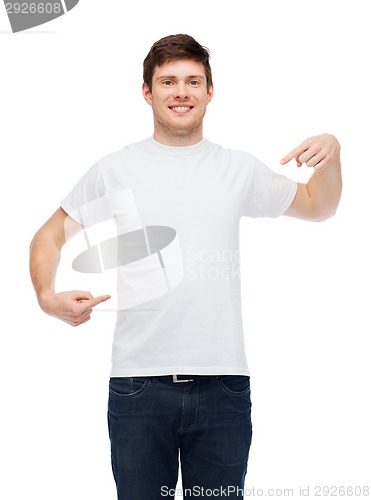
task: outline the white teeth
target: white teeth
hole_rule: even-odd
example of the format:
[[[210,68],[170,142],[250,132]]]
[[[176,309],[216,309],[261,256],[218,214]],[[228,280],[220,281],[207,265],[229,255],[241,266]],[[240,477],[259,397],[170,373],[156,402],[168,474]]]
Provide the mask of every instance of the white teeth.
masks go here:
[[[186,106],[179,106],[175,107],[172,107],[172,110],[178,112],[185,112],[189,110],[190,109],[191,109],[190,107]]]

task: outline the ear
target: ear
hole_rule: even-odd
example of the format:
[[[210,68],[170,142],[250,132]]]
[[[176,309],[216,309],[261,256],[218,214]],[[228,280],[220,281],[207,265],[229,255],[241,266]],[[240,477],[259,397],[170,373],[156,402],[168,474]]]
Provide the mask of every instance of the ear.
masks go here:
[[[208,105],[212,99],[214,95],[214,88],[213,83],[212,86],[211,84],[207,93],[208,98],[207,103]]]
[[[142,89],[143,96],[147,103],[152,106],[152,95],[150,90],[148,84],[144,83],[143,82]]]

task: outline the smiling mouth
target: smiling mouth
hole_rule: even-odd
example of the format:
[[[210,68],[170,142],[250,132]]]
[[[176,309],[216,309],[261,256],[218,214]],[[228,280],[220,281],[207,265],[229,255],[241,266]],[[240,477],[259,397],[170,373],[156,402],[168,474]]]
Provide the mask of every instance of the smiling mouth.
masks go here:
[[[181,106],[177,105],[179,106],[169,106],[169,110],[170,109],[176,113],[186,113],[193,109],[193,106]]]

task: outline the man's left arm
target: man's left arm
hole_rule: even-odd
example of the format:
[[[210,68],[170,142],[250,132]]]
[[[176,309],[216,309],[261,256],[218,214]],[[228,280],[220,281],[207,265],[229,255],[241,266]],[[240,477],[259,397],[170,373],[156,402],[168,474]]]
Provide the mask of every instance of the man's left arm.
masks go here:
[[[335,215],[340,200],[342,188],[341,163],[340,160],[340,145],[337,139],[333,135],[328,134],[324,134],[309,138],[294,149],[280,161],[283,166],[293,159],[295,159],[299,168],[305,163],[309,167],[314,168],[314,172],[307,184],[299,183],[296,195],[291,205],[284,214],[285,215],[312,221],[321,221]]]

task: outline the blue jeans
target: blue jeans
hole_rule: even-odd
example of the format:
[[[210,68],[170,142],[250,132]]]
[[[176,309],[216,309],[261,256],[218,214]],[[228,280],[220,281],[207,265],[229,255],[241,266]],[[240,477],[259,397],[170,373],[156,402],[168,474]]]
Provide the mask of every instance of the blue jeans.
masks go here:
[[[184,500],[191,498],[215,498],[242,499],[252,434],[250,388],[250,377],[238,375],[222,375],[218,376],[200,376],[189,382],[174,383],[171,376],[111,378],[109,386],[108,420],[111,445],[112,468],[117,488],[118,500],[158,500],[179,498],[179,492],[175,491],[178,473],[178,455],[180,459]]]

